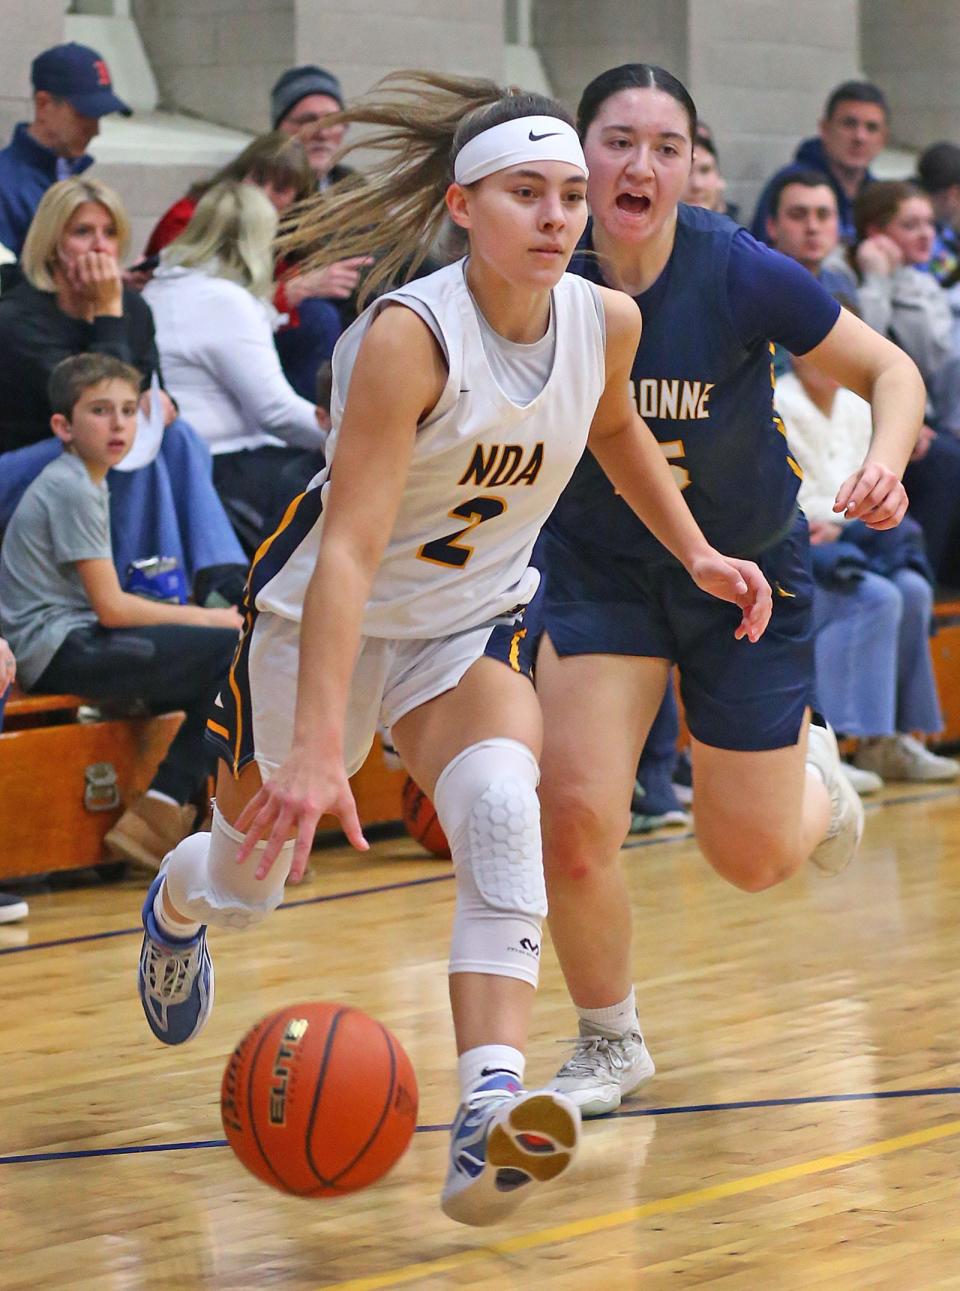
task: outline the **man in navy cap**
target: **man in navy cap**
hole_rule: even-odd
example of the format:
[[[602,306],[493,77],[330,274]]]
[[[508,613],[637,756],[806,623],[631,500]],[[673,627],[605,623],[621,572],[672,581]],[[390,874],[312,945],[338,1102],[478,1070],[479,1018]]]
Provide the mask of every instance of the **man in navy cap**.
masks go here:
[[[110,73],[102,57],[90,47],[71,42],[48,49],[34,59],[31,70],[34,104],[34,121],[17,124],[11,144],[0,152],[0,242],[18,256],[37,207],[46,190],[57,181],[79,173],[93,164],[93,158],[86,154],[86,148],[99,131],[99,117],[116,112],[129,116],[132,110],[113,91]]]

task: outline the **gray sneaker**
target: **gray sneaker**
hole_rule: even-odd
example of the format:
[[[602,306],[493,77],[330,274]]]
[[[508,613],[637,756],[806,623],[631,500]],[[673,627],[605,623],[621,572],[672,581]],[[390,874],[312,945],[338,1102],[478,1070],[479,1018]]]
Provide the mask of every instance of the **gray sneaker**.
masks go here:
[[[960,763],[953,759],[940,756],[932,752],[916,738],[907,734],[899,734],[887,737],[880,737],[864,740],[854,755],[854,761],[859,768],[876,774],[888,780],[914,782],[938,782],[956,779],[960,772]]]
[[[550,1087],[572,1099],[584,1118],[600,1116],[617,1110],[622,1100],[632,1094],[653,1077],[656,1067],[638,1029],[623,1035],[608,1032],[581,1021],[579,1037],[575,1041],[574,1054],[561,1066]]]
[[[831,816],[827,834],[811,855],[812,862],[829,875],[839,874],[847,866],[857,850],[863,833],[864,813],[858,794],[843,771],[836,738],[831,728],[811,725],[808,734],[807,764],[814,767],[823,780],[830,798]]]

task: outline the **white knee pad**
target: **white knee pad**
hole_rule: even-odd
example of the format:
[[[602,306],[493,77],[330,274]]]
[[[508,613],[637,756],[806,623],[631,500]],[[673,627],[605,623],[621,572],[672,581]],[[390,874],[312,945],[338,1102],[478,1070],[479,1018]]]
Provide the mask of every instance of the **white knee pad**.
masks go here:
[[[538,982],[542,918],[548,912],[542,862],[539,806],[536,791],[540,771],[531,751],[515,740],[495,739],[475,744],[458,755],[441,773],[434,792],[434,805],[450,846],[457,879],[457,896],[449,971],[482,973],[519,978],[535,986]]]
[[[260,881],[255,875],[265,843],[258,843],[243,865],[237,865],[236,857],[244,835],[228,824],[214,803],[213,820],[210,834],[195,834],[182,841],[170,855],[165,865],[167,893],[175,909],[185,917],[203,924],[242,929],[261,921],[282,902],[284,886],[292,864],[294,840],[285,843],[266,877]]]

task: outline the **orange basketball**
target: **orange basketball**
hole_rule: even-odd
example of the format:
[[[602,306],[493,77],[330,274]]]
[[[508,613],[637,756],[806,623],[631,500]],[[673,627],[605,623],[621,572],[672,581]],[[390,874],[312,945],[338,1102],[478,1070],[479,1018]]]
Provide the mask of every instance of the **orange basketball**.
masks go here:
[[[229,1144],[244,1166],[262,1181],[288,1194],[307,1197],[335,1196],[361,1189],[386,1175],[407,1148],[417,1123],[418,1093],[414,1070],[403,1048],[387,1028],[357,1009],[331,1003],[308,1003],[279,1009],[261,1020],[242,1038],[227,1064],[221,1087],[221,1116]]]
[[[436,857],[449,859],[451,854],[448,842],[440,823],[435,808],[430,800],[410,777],[406,778],[402,794],[403,822],[409,834],[429,852]]]

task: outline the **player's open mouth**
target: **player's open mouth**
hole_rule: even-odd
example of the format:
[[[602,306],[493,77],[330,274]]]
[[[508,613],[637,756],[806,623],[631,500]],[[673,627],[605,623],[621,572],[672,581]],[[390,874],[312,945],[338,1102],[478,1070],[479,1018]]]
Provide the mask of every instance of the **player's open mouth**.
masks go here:
[[[616,204],[619,209],[628,213],[641,215],[647,213],[651,207],[651,200],[648,196],[624,192],[617,196]]]

